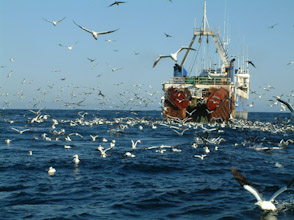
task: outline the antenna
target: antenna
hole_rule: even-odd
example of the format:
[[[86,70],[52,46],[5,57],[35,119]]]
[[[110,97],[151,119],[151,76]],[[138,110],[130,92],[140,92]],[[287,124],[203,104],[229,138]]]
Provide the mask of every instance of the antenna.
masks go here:
[[[203,32],[207,31],[206,30],[206,24],[208,27],[209,28],[208,22],[206,14],[206,0],[204,0],[204,5],[203,20]]]

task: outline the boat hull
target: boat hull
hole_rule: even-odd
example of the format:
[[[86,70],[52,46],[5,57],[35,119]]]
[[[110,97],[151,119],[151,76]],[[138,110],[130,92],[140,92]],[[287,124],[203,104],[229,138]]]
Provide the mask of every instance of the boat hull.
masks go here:
[[[167,90],[167,98],[164,103],[163,113],[166,118],[177,118],[181,120],[187,119],[185,120],[192,122],[220,122],[228,120],[231,116],[231,115],[235,113],[234,108],[234,102],[232,97],[230,97],[230,92],[223,88],[210,88],[210,94],[206,97],[201,97],[201,102],[193,100],[190,96],[190,92],[188,89],[180,90],[178,89],[176,90],[172,87]],[[176,97],[178,103],[172,102],[175,100],[170,97]],[[184,105],[178,105],[187,101],[185,100],[190,100]]]

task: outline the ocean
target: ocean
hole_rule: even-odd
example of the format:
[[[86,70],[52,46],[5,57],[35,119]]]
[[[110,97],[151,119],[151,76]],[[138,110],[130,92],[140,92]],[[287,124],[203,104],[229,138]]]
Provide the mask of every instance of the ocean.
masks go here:
[[[243,188],[232,175],[231,166],[235,167],[253,184],[264,193],[265,198],[270,198],[272,194],[289,182],[294,175],[294,124],[289,119],[290,113],[249,113],[248,121],[236,120],[220,124],[202,124],[166,121],[159,111],[105,111],[83,110],[44,110],[39,111],[19,110],[0,110],[0,219],[28,219],[32,220],[53,219],[202,219],[208,220],[223,219],[294,219],[294,185],[278,196],[275,203],[278,210],[274,212],[265,212],[255,205],[256,200],[254,196]],[[48,173],[49,166],[55,168],[56,172],[50,175]],[[77,165],[73,160],[76,153],[80,161]],[[132,141],[142,141],[132,148]],[[205,155],[202,159],[194,155]],[[211,152],[205,152],[206,147]]]

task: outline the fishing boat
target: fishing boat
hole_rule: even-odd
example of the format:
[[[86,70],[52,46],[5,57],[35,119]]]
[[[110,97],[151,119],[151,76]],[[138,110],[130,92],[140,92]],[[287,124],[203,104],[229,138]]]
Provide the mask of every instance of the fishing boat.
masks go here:
[[[181,120],[185,119],[196,122],[205,122],[226,121],[231,118],[247,119],[248,113],[246,110],[247,101],[249,98],[249,87],[250,77],[248,63],[240,56],[229,56],[227,50],[228,40],[221,40],[219,28],[209,28],[208,21],[206,15],[206,0],[204,2],[204,10],[202,24],[200,28],[194,28],[192,39],[188,47],[185,48],[185,53],[180,63],[175,63],[173,75],[170,79],[162,84],[164,93],[163,113],[166,118],[172,118],[176,117]],[[215,48],[214,54],[217,54],[218,63],[216,64],[208,58],[201,58],[201,68],[195,68],[199,59],[199,55],[202,47],[208,46],[212,41]],[[189,55],[194,54],[190,64],[191,68],[187,71],[185,65]]]

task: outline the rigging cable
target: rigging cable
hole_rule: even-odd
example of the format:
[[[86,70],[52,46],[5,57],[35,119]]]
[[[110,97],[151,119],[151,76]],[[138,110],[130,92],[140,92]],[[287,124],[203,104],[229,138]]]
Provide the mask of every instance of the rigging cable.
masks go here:
[[[190,76],[190,74],[191,74],[195,64],[200,50],[201,44],[202,43],[198,41],[199,43],[198,48],[195,50],[198,52],[194,53],[194,57],[191,59],[194,60],[190,65],[188,73],[188,76]]]

